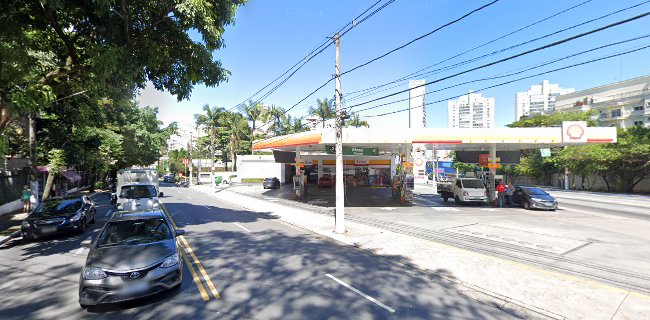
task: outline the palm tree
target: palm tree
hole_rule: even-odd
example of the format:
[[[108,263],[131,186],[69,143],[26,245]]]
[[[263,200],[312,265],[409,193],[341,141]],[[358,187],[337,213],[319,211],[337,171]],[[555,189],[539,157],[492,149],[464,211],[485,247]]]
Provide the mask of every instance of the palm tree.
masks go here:
[[[295,134],[296,133],[307,131],[307,129],[303,123],[303,121],[302,123],[303,117],[295,117],[292,126],[292,130]]]
[[[211,168],[210,174],[211,180],[211,185],[215,186],[214,185],[214,181],[215,167],[214,165],[215,161],[215,141],[218,129],[219,129],[221,119],[225,113],[225,109],[221,107],[215,107],[210,108],[207,104],[202,107],[205,114],[195,114],[194,116],[197,129],[202,126],[208,134],[210,138],[210,146]]]
[[[351,126],[356,128],[363,127],[369,128],[369,124],[367,121],[363,120],[361,120],[358,112],[356,113],[354,113],[352,119],[348,121],[345,125],[345,127],[349,127]]]
[[[244,106],[243,110],[245,115],[252,124],[251,131],[251,138],[253,138],[255,133],[256,126],[256,122],[261,119],[264,112],[263,106],[258,102],[253,103],[250,99],[248,104]]]
[[[322,121],[322,127],[325,128],[325,124],[326,120],[331,119],[336,117],[336,111],[330,100],[329,101],[327,97],[322,100],[317,98],[317,103],[316,107],[310,107],[309,112],[310,115],[315,116]]]
[[[239,144],[242,139],[243,138],[247,137],[248,133],[250,130],[247,120],[241,114],[237,113],[228,113],[225,124],[224,122],[226,132],[229,136],[230,146],[230,154],[231,160],[233,164],[233,171],[237,171],[236,162],[236,154],[239,149]]]

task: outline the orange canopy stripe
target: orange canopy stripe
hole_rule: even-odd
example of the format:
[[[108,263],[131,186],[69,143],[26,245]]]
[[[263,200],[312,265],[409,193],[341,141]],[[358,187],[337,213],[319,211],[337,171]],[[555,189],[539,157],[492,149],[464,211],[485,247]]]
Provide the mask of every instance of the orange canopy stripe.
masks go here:
[[[307,145],[316,144],[321,144],[322,140],[322,136],[321,133],[300,133],[296,134],[287,136],[283,136],[271,138],[256,142],[253,145],[253,150],[270,149],[286,147]]]

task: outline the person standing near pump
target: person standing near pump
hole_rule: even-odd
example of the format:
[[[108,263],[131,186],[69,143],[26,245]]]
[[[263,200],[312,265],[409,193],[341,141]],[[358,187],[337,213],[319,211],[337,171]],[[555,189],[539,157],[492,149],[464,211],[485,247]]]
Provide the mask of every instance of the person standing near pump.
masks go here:
[[[501,182],[497,185],[496,190],[498,193],[498,204],[500,208],[503,208],[506,189],[505,184],[504,186],[503,182]]]
[[[31,208],[31,197],[32,193],[28,186],[29,185],[24,185],[23,191],[22,192],[21,199],[23,202],[23,212],[29,212]]]
[[[515,189],[513,185],[509,183],[506,187],[505,195],[506,197],[506,202],[508,207],[512,207],[513,205],[512,196],[513,198],[514,189]]]

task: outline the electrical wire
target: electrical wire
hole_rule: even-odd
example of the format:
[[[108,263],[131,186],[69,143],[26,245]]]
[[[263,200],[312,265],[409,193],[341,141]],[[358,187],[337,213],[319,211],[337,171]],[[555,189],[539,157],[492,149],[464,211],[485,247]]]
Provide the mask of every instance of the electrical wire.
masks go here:
[[[353,97],[350,100],[369,96],[378,89],[386,86],[392,84],[406,81],[414,77],[423,77],[436,74],[456,68],[460,66],[484,59],[491,56],[547,38],[558,34],[608,17],[650,3],[650,0],[648,0],[595,18],[562,29],[509,47],[501,49],[448,66],[421,73],[421,72],[465,54],[492,42],[514,33],[511,33],[487,42],[474,48],[453,56],[400,78],[380,85],[369,88],[348,93],[348,95],[360,92],[364,93]],[[531,25],[544,21],[572,9],[576,7],[574,6],[543,19]],[[587,2],[584,2],[576,6],[582,5]],[[393,88],[398,87],[399,85],[390,87]],[[378,92],[386,91],[385,89]],[[519,29],[524,29],[528,26]]]
[[[485,64],[441,78],[433,80],[417,86],[390,94],[350,106],[352,108],[363,105],[380,100],[424,86],[436,83],[474,71],[498,64],[526,55],[553,47],[562,44],[602,31],[643,18],[650,15],[650,12],[646,12],[641,14],[622,20],[585,32],[560,40],[532,49],[504,58]]]
[[[632,53],[650,48],[650,44],[645,46],[638,48],[619,53],[613,54],[603,57],[590,60],[543,72],[511,80],[497,84],[474,90],[474,92],[480,92],[489,89],[505,85],[527,79],[535,77],[576,67],[624,55]],[[379,114],[362,116],[367,118],[376,117],[380,117],[398,113],[407,111],[410,109],[422,108],[423,106],[430,105],[458,98],[467,95],[466,93],[426,103],[421,106],[410,108],[401,109]]]

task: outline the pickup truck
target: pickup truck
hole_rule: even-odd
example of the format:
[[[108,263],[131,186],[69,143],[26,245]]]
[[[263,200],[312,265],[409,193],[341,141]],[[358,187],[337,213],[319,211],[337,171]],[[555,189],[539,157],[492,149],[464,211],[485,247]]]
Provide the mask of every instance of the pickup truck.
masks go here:
[[[438,192],[446,203],[448,199],[453,198],[457,204],[466,203],[483,203],[487,202],[487,191],[482,181],[475,178],[458,178],[450,180],[442,181],[437,184]]]

